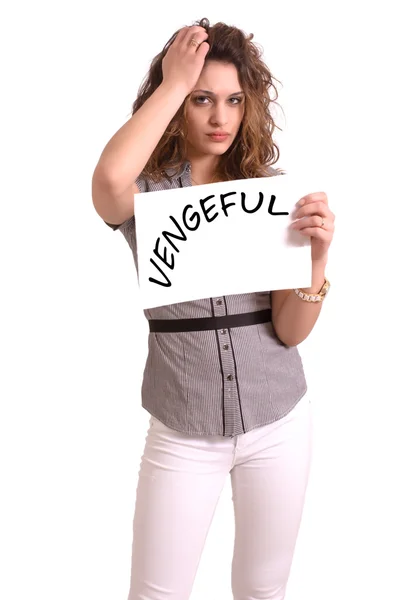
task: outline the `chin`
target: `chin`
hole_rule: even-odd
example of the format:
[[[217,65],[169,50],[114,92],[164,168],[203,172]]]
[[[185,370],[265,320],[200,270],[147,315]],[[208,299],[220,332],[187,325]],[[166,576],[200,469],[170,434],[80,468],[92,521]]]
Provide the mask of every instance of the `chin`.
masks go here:
[[[218,156],[224,154],[229,148],[229,146],[225,147],[222,147],[213,149],[213,151],[210,151],[207,153],[212,154]]]
[[[210,154],[218,156],[223,154],[230,148],[231,144],[227,143],[227,144],[220,143],[218,144],[212,143],[212,146],[208,145],[207,146],[203,151],[207,154]]]

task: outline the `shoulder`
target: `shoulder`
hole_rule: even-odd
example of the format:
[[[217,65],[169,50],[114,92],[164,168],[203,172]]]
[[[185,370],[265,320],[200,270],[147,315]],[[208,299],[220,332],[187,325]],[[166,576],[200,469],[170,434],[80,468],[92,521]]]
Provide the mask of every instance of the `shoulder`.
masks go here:
[[[286,175],[285,174],[287,173],[282,169],[275,168],[271,166],[268,166],[267,169],[268,176]]]
[[[176,183],[174,183],[174,178],[163,177],[158,180],[153,179],[149,176],[142,174],[137,178],[136,183],[141,193],[146,192],[161,191],[170,189],[176,186]]]

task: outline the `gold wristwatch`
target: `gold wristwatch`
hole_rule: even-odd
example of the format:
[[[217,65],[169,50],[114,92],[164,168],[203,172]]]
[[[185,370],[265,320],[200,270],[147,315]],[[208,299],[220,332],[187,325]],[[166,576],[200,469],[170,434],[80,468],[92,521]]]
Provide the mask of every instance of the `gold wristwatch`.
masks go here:
[[[322,302],[328,293],[330,287],[330,283],[326,277],[324,283],[320,291],[316,294],[309,294],[297,288],[293,291],[303,300],[309,302]]]

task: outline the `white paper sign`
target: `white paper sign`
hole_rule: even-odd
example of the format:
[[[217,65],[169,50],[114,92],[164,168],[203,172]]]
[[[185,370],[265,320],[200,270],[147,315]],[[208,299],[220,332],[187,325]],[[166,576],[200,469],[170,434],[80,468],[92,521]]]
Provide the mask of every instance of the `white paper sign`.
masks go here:
[[[309,237],[289,229],[297,201],[312,190],[297,178],[286,174],[271,177],[237,180],[134,195],[138,259],[139,290],[142,307],[149,308],[209,297],[312,286],[311,246]]]

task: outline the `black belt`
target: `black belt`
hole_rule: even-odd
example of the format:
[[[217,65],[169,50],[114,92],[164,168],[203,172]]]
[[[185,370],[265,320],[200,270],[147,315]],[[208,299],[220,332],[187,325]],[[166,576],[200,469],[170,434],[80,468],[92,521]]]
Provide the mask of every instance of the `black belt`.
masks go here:
[[[222,316],[184,319],[149,319],[150,332],[182,332],[206,330],[213,330],[253,325],[272,321],[272,313],[271,309],[267,309],[259,311]]]

